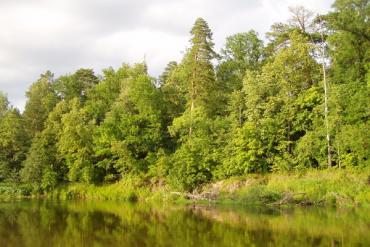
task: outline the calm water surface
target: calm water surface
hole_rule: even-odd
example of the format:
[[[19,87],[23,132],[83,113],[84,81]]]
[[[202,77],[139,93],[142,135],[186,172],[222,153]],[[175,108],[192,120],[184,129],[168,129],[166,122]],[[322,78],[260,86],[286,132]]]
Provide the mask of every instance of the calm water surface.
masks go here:
[[[106,246],[110,247],[119,246],[141,247],[148,246],[189,247],[230,246],[235,247],[244,246],[370,246],[370,215],[368,210],[340,210],[317,208],[303,208],[292,210],[279,210],[248,208],[173,206],[151,206],[144,204],[131,204],[107,202],[61,202],[39,201],[21,201],[17,202],[0,202],[0,247],[42,246],[48,247],[59,246]]]

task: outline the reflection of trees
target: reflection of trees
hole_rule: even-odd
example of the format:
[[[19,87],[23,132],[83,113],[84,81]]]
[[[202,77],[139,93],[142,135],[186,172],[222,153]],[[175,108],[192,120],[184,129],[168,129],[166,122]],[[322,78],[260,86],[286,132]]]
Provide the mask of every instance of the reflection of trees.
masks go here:
[[[311,246],[329,246],[336,243],[351,246],[369,244],[369,223],[366,212],[358,211],[346,211],[340,212],[327,209],[302,209],[287,211],[268,211],[206,207],[152,207],[142,204],[131,205],[108,202],[68,202],[54,203],[38,201],[0,204],[0,240],[1,246],[49,246],[180,246]]]

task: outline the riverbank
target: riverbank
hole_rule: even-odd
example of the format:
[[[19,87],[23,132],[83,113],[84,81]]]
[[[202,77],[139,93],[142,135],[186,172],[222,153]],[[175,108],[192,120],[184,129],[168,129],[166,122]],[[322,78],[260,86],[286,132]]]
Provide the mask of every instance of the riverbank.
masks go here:
[[[80,184],[70,184],[41,195],[32,193],[27,186],[6,189],[0,185],[0,198],[43,197],[64,200],[74,199],[95,200],[138,201],[181,203],[205,203],[278,206],[309,206],[307,205],[346,207],[370,207],[370,170],[360,170],[334,169],[312,170],[296,173],[276,173],[264,175],[253,174],[241,177],[236,177],[207,184],[197,188],[192,194],[173,190],[159,179],[144,177],[131,177],[113,184],[99,186]]]

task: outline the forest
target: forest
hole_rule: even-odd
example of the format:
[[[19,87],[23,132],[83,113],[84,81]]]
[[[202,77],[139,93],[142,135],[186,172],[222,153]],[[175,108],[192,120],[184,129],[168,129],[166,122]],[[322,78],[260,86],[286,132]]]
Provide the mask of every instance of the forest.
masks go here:
[[[370,5],[368,0],[336,0],[330,13],[319,15],[301,7],[290,7],[291,17],[286,23],[274,23],[264,40],[253,30],[228,36],[221,51],[215,51],[211,29],[205,19],[197,18],[190,31],[189,44],[180,62],[170,61],[158,79],[149,75],[145,61],[132,65],[125,63],[117,69],[110,67],[98,73],[87,67],[56,78],[51,71],[45,71],[26,91],[27,101],[23,112],[10,105],[5,92],[0,92],[0,184],[31,185],[34,191],[47,192],[59,187],[75,183],[99,185],[112,184],[133,176],[143,176],[163,183],[178,191],[192,191],[202,184],[250,174],[268,174],[309,170],[348,169],[366,169],[370,167],[370,106],[370,32],[369,23]]]

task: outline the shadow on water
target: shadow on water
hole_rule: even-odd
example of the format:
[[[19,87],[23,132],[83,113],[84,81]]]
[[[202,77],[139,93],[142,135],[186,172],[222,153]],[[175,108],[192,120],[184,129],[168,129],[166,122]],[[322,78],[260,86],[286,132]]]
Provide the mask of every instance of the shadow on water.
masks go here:
[[[0,245],[5,247],[38,246],[52,247],[57,246],[163,246],[236,246],[370,246],[370,219],[367,209],[353,209],[339,210],[324,208],[305,208],[276,210],[263,208],[188,206],[167,206],[108,202],[90,201],[63,202],[39,201],[35,200],[14,202],[0,203]]]

